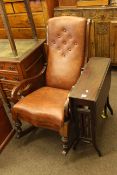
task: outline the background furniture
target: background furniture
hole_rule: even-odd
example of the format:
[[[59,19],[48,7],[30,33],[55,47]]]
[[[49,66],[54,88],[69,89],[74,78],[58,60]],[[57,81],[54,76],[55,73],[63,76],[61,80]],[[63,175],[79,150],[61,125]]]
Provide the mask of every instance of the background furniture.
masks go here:
[[[17,137],[22,136],[21,121],[22,120],[26,121],[35,126],[41,127],[53,130],[57,132],[62,136],[63,146],[63,153],[66,154],[69,148],[69,142],[71,122],[70,113],[68,109],[68,104],[67,97],[69,92],[71,88],[76,82],[80,75],[82,66],[83,66],[85,61],[85,57],[87,53],[87,48],[89,33],[89,26],[90,21],[84,18],[72,17],[58,17],[49,19],[48,24],[47,38],[48,54],[46,73],[45,72],[45,67],[40,75],[34,78],[28,79],[24,81],[18,86],[14,90],[12,94],[14,102],[18,102],[12,108],[13,119],[15,120],[17,133]],[[23,88],[26,96],[26,88],[27,86],[27,96],[19,100],[19,96],[23,97]],[[39,86],[35,88],[35,84]],[[32,93],[29,92],[31,88]],[[34,92],[32,92],[33,88]]]
[[[77,4],[77,0],[69,0],[71,1],[65,0],[58,0],[59,2],[59,6],[62,6],[60,7],[65,6],[76,6]]]
[[[105,6],[107,7],[100,6],[97,6],[93,7],[81,7],[75,8],[77,7],[72,8],[68,7],[60,8],[62,7],[55,8],[55,16],[69,15],[76,16],[86,17],[87,18],[92,19],[91,30],[90,40],[89,51],[89,57],[95,56],[98,57],[110,57],[113,65],[117,65],[117,7]]]
[[[74,149],[79,141],[79,140],[83,140],[84,141],[93,143],[93,145],[100,157],[101,153],[97,146],[96,139],[98,122],[99,120],[105,105],[106,103],[106,108],[108,108],[113,115],[113,111],[109,103],[109,94],[111,79],[111,70],[110,68],[111,62],[110,58],[91,58],[85,67],[85,68],[78,81],[75,85],[70,92],[69,97],[70,101],[70,105],[72,113],[73,116],[77,127],[79,126],[78,141],[75,146]]]
[[[13,33],[13,37],[19,39],[24,39],[28,38],[28,39],[32,38],[32,33],[25,7],[24,2],[24,0],[4,0],[7,13],[11,28],[11,29]],[[37,33],[39,39],[44,39],[46,36],[46,25],[48,18],[52,17],[53,15],[53,10],[55,6],[58,6],[58,0],[30,0],[30,3],[31,9],[35,24]],[[7,38],[7,35],[5,30],[3,24],[1,17],[0,18],[0,38],[2,39]]]
[[[102,0],[104,1],[100,0],[58,0],[59,2],[59,6],[78,6],[76,5],[81,6],[85,6],[100,5],[108,5],[109,4],[109,0]]]
[[[0,56],[0,85],[1,83],[0,89],[4,99],[7,103],[10,108],[11,94],[11,92],[14,86],[18,84],[19,82],[25,78],[33,76],[37,74],[37,72],[41,70],[43,66],[45,60],[44,57],[44,48],[43,43],[44,45],[44,40],[38,40],[34,22],[33,19],[29,3],[29,1],[25,0],[24,1],[25,6],[32,31],[32,34],[34,39],[31,40],[27,39],[28,40],[20,39],[14,40],[10,24],[9,25],[8,15],[7,17],[5,6],[3,1],[1,0],[0,3],[1,16],[3,21],[4,25],[8,38],[8,40],[6,39],[0,39],[0,51],[1,49]],[[9,45],[10,42],[10,47]]]
[[[0,100],[0,152],[1,152],[7,143],[11,138],[14,134],[14,129],[13,129],[9,120],[6,113],[1,99]]]
[[[17,44],[18,55],[17,57],[13,56],[11,49],[9,46],[9,44],[8,40],[3,40],[5,39],[1,40],[0,41],[0,51],[1,49],[0,58],[0,83],[1,85],[0,90],[5,101],[8,105],[10,108],[11,96],[11,92],[14,86],[18,85],[20,82],[22,80],[29,77],[36,75],[42,68],[45,61],[44,54],[44,41],[43,39],[36,42],[33,40],[15,40],[16,46]]]
[[[90,6],[103,5],[108,5],[109,4],[109,0],[80,0],[82,1],[78,0],[77,1],[77,5],[80,6]]]

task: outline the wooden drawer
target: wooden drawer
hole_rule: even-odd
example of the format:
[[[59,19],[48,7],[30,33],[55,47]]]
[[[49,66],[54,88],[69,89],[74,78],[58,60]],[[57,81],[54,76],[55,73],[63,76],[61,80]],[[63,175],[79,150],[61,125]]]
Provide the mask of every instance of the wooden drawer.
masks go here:
[[[14,12],[12,6],[12,4],[10,3],[6,3],[5,6],[7,14],[15,13]]]
[[[22,2],[17,2],[13,3],[13,5],[15,14],[16,13],[22,13],[26,12],[24,3]],[[36,0],[36,2],[33,0],[34,1],[30,1],[31,11],[33,12],[42,11],[42,6],[40,0]]]
[[[0,74],[0,81],[10,81],[8,80],[13,81],[20,81],[24,78],[20,75],[16,75],[8,73],[7,74],[1,73]]]
[[[21,39],[27,39],[28,37],[28,39],[32,38],[32,30],[29,28],[12,28],[13,36],[14,38]],[[43,27],[35,29],[37,30],[37,34],[38,38],[42,39],[46,37],[46,32],[45,27]],[[0,37],[1,39],[6,38],[7,38],[7,35],[5,29],[1,28],[0,31]]]
[[[90,6],[103,5],[108,5],[108,0],[90,0],[92,1],[88,0],[90,1],[84,0],[80,1],[77,1],[77,5],[80,6]]]
[[[4,69],[10,71],[14,71],[18,72],[17,68],[17,64],[13,63],[5,63],[5,65]]]
[[[17,64],[13,63],[10,63],[6,62],[8,63],[2,62],[0,62],[0,70],[4,70],[11,71],[18,72],[17,68]]]
[[[2,89],[5,90],[12,90],[13,88],[14,87],[19,84],[17,83],[19,82],[13,83],[9,83],[1,82]]]
[[[21,28],[30,27],[30,25],[28,17],[26,13],[23,13],[19,14],[9,15],[8,17],[10,24],[11,27],[14,28],[19,28],[17,27]],[[33,13],[33,17],[34,19],[35,25],[37,28],[40,27],[45,27],[45,23],[43,13],[41,12],[37,12],[39,13]],[[0,18],[0,28],[4,28],[3,23],[1,17]]]
[[[65,0],[59,0],[59,6],[76,6],[77,4],[77,0],[69,0],[71,1]]]

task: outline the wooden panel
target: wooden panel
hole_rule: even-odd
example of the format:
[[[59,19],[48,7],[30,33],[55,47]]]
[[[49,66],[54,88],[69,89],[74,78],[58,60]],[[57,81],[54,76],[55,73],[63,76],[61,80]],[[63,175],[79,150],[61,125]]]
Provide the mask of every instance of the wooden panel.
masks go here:
[[[38,61],[36,60],[41,60],[42,58],[43,62],[45,60],[41,57],[43,57],[43,44],[39,47],[38,47],[32,52],[31,53],[28,57],[28,59],[23,59],[21,63],[21,64],[23,68],[21,69],[25,69],[23,70],[28,71],[32,65],[36,62]]]
[[[29,28],[13,28],[12,30],[14,38],[20,39],[24,39],[28,38],[31,39],[32,37],[32,30]],[[46,33],[45,28],[38,28],[36,29],[37,31],[38,38],[42,39],[46,37]],[[5,30],[6,29],[0,29],[0,38],[2,39],[7,38],[7,36]]]
[[[15,13],[19,13],[26,12],[24,3],[22,2],[17,2],[13,3],[13,5]],[[37,2],[33,1],[30,1],[30,4],[32,12],[42,11],[42,8],[40,0],[35,1]]]
[[[117,64],[117,21],[111,21],[110,26],[110,37],[111,35],[110,40],[110,58],[111,58],[113,63],[116,64]]]
[[[4,72],[5,73],[0,72],[0,79],[1,83],[3,81],[9,81],[7,80],[16,81],[21,81],[23,78],[23,76],[21,75],[16,74],[18,73]]]
[[[49,17],[53,17],[54,15],[54,7],[57,7],[59,5],[58,0],[53,0],[49,1],[51,0],[46,0],[47,5],[48,9]]]
[[[5,7],[7,14],[9,14],[14,13],[11,3],[7,3],[6,2]]]
[[[59,6],[73,6],[77,5],[77,0],[69,0],[71,1],[65,0],[59,0]]]
[[[91,25],[90,32],[90,37],[89,46],[90,44],[89,51],[89,57],[91,57],[95,56],[95,23],[93,20]]]
[[[109,22],[95,22],[95,56],[108,57],[110,56],[110,50],[109,52],[110,47],[109,40],[110,26]]]
[[[14,86],[18,85],[19,83],[20,82],[17,82],[13,83],[1,83],[1,85],[4,91],[5,90],[12,90]]]
[[[83,1],[78,1],[77,4],[79,6],[92,6],[95,5],[93,6],[98,5],[108,5],[108,0],[81,0]]]
[[[41,0],[41,2],[43,10],[43,14],[45,21],[45,23],[48,19],[49,18],[48,9],[47,3],[43,0]],[[51,8],[50,10],[52,10]]]
[[[29,76],[27,77],[31,77],[37,74],[41,71],[43,67],[43,64],[44,60],[43,62],[43,57],[39,57],[41,58],[35,60],[33,63],[34,64],[30,64],[32,65],[26,69],[26,77]]]
[[[4,0],[4,2],[14,2],[23,1],[25,0]]]
[[[10,21],[10,26],[13,28],[25,28],[30,27],[29,21],[28,17],[26,13],[24,13],[20,14],[8,15],[9,23]],[[37,12],[39,13],[35,13],[33,14],[35,25],[38,29],[38,27],[43,27],[45,26],[45,22],[43,17],[43,13],[41,12]],[[3,24],[1,17],[0,18],[0,25],[2,29],[4,27]]]
[[[117,65],[117,7],[110,7],[112,6],[105,7],[100,6],[96,7],[87,7],[71,8],[67,7],[63,8],[55,8],[55,16],[69,15],[76,16],[80,16],[92,19],[91,28],[90,38],[89,55],[90,57],[95,56],[105,57],[109,57],[112,59],[112,63],[113,65]]]

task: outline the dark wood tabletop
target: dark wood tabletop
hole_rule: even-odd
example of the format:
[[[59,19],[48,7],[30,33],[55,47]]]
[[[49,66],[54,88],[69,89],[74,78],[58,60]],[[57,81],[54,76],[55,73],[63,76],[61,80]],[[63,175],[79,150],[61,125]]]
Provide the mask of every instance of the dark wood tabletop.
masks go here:
[[[111,59],[110,58],[94,57],[92,59],[91,57],[88,63],[87,63],[85,68],[82,74],[77,82],[73,88],[72,86],[72,88],[69,95],[70,98],[82,99],[83,100],[96,101],[97,99],[102,85],[105,77],[106,76],[109,69],[111,63]],[[110,88],[110,81],[109,84],[108,88]],[[107,88],[107,87],[108,86],[104,87]]]

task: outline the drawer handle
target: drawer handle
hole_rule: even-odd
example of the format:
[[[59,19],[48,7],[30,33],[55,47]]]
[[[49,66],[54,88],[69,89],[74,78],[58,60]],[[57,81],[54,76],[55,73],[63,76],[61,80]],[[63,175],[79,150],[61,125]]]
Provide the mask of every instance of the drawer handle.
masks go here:
[[[11,66],[7,69],[14,71],[12,70],[15,70],[15,67]]]
[[[19,81],[19,78],[17,77],[14,78],[15,81]]]

